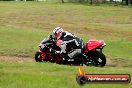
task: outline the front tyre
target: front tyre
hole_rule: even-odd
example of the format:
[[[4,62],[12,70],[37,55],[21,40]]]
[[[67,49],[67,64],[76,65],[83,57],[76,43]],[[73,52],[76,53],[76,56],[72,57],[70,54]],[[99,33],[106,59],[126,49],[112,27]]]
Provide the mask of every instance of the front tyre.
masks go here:
[[[40,52],[36,52],[35,55],[35,61],[38,62],[42,62],[42,57]]]

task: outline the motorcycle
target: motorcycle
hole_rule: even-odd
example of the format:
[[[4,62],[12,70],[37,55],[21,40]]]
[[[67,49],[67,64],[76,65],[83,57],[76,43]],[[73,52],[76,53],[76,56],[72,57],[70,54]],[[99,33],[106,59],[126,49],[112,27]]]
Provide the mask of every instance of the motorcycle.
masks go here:
[[[53,52],[50,51],[50,49],[56,50],[60,50],[60,47],[57,46],[54,39],[52,38],[52,34],[50,37],[46,38],[41,42],[39,46],[39,50],[35,53],[35,61],[38,62],[50,62],[59,64],[70,65],[81,65],[85,64],[87,66],[97,66],[101,67],[105,66],[106,62],[106,57],[103,53],[102,51],[104,47],[105,45],[106,47],[106,43],[102,40],[96,40],[92,39],[87,42],[86,41],[85,48],[82,53],[83,54],[78,55],[77,58],[78,59],[74,59],[64,60],[63,58],[65,54],[60,54]]]

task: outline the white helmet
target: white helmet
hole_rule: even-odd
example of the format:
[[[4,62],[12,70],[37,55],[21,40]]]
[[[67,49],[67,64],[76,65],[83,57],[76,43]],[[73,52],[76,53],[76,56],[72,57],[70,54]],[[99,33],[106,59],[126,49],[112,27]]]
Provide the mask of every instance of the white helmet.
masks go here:
[[[61,32],[62,34],[63,30],[61,27],[56,27],[53,31],[53,36],[57,38],[58,40],[61,36]]]

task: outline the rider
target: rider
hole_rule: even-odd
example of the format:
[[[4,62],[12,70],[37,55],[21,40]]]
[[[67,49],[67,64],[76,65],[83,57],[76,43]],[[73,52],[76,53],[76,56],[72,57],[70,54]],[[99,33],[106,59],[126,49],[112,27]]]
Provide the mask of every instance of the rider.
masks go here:
[[[81,53],[84,48],[84,44],[83,40],[79,38],[73,34],[66,31],[62,31],[64,30],[60,27],[56,27],[53,31],[53,35],[52,35],[56,40],[56,45],[60,47],[62,49],[60,51],[56,51],[56,53],[61,53],[59,54],[63,53],[66,54],[63,59],[67,60],[68,59],[72,59],[76,57],[77,55],[81,54]],[[71,49],[72,50],[68,52],[66,51],[67,47]]]

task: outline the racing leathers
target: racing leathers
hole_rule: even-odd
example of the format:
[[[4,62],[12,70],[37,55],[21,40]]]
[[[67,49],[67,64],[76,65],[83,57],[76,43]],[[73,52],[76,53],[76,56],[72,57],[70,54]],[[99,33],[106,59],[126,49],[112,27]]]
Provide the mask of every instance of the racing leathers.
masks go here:
[[[84,44],[83,40],[74,35],[73,34],[66,31],[64,32],[62,32],[61,37],[60,36],[59,41],[58,39],[56,45],[57,43],[57,47],[58,45],[61,49],[62,50],[57,52],[60,53],[65,53],[66,55],[65,54],[64,59],[75,59],[75,57],[79,55],[80,53],[81,55],[81,53],[84,48]],[[70,47],[70,51],[67,51],[67,49],[69,49]]]

